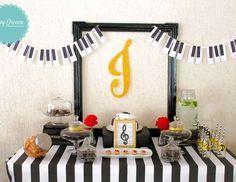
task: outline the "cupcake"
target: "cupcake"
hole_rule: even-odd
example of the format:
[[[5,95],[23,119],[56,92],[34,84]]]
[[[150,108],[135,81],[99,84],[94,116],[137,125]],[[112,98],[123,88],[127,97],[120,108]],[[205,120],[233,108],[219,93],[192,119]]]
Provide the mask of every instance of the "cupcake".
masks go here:
[[[129,153],[129,151],[127,150],[123,150],[123,154],[126,155],[130,154]]]
[[[115,149],[114,153],[116,154],[114,155],[119,155],[120,153],[120,151],[116,149]]]
[[[140,153],[142,155],[146,155],[146,151],[145,150],[141,150]]]
[[[111,150],[107,150],[104,152],[108,155],[111,155],[112,154]]]
[[[131,154],[132,152],[132,155],[137,155],[137,150],[132,150]]]

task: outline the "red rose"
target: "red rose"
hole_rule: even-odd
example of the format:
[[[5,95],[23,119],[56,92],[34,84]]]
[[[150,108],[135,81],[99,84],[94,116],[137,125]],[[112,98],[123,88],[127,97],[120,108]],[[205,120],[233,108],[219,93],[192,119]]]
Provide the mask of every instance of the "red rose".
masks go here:
[[[96,125],[97,123],[97,117],[94,115],[90,115],[86,116],[86,118],[84,120],[84,124],[87,126],[92,127]]]
[[[156,126],[161,130],[167,130],[169,125],[169,121],[167,117],[159,117],[156,122]]]

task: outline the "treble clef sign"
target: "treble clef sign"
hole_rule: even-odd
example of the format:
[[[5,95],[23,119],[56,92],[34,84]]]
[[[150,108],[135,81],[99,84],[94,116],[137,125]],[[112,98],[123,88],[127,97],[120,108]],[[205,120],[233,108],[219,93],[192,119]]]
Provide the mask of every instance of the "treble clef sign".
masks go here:
[[[129,135],[125,133],[126,129],[126,125],[124,124],[122,128],[122,132],[120,136],[120,137],[123,141],[123,144],[126,145],[128,144]]]

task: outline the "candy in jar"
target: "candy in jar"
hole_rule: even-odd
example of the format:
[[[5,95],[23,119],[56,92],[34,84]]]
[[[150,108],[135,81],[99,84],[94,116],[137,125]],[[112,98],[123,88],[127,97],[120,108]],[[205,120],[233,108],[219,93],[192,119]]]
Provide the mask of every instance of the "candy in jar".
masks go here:
[[[39,133],[39,134],[34,135],[26,138],[24,142],[24,146],[23,147],[26,154],[31,157],[38,158],[45,156],[46,154],[49,150],[52,144],[52,142],[51,137],[47,134],[43,133]]]

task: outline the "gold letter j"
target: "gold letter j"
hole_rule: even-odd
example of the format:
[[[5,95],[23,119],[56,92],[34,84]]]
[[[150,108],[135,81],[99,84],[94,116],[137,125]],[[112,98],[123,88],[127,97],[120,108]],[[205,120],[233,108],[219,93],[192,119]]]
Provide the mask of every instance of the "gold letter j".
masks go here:
[[[109,67],[109,71],[112,75],[116,76],[120,76],[122,73],[118,71],[116,71],[115,66],[116,62],[119,58],[119,57],[123,56],[122,58],[123,68],[123,72],[124,86],[123,93],[119,94],[121,95],[115,93],[114,89],[119,86],[119,81],[118,79],[114,79],[111,84],[110,88],[112,93],[114,97],[120,98],[126,95],[128,91],[130,83],[130,69],[129,62],[128,49],[132,42],[132,40],[130,39],[128,39],[125,44],[124,48],[110,61]]]

